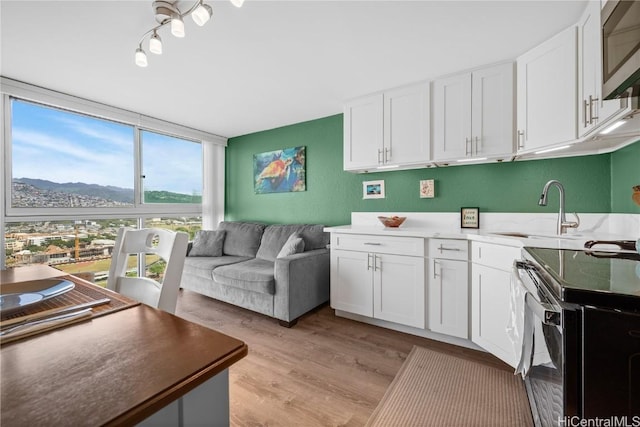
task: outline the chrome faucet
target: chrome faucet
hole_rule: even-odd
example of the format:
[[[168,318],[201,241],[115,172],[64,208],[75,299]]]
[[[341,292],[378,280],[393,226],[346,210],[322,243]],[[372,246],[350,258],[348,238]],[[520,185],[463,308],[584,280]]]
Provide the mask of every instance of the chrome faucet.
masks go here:
[[[567,222],[565,214],[565,194],[563,185],[558,180],[550,180],[545,185],[541,196],[538,202],[539,206],[547,206],[547,197],[549,189],[554,185],[558,188],[560,197],[558,218],[557,225],[557,234],[560,235],[566,233],[566,228],[577,228],[580,224],[580,220],[576,212],[574,214],[578,222]]]

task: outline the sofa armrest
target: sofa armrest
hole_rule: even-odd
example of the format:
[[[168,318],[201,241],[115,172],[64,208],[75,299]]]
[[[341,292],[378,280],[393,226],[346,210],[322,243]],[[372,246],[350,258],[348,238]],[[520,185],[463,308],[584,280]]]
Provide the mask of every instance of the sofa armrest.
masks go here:
[[[193,241],[189,241],[187,246],[186,255],[187,256],[188,256],[193,246]]]
[[[275,280],[274,313],[275,318],[289,322],[294,320],[308,311],[329,300],[330,290],[330,251],[326,249],[316,249],[276,259],[274,269]]]

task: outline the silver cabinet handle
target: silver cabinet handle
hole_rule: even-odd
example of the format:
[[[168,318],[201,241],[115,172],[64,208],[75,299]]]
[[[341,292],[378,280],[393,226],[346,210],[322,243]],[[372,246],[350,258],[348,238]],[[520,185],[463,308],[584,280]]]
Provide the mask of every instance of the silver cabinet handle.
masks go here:
[[[437,262],[434,258],[433,263],[433,278],[436,279],[438,275],[436,271],[437,269]]]
[[[588,107],[590,109],[588,106],[588,103],[586,99],[583,99],[583,119],[584,127],[586,127],[590,124],[590,120],[587,119],[587,111]]]
[[[521,130],[517,131],[517,148],[519,149],[523,149],[525,148],[524,143],[524,135],[525,135],[524,131],[519,131]]]
[[[468,148],[470,146],[471,140],[467,137],[465,137],[465,156],[472,154]]]
[[[364,245],[376,246],[380,246],[383,244],[376,242],[365,242]]]
[[[589,99],[589,124],[593,124],[592,123],[599,118],[596,116],[594,116],[593,112],[594,108],[593,106],[594,102],[596,102],[600,100],[597,98],[593,98],[590,94]]]
[[[475,155],[478,155],[478,149],[479,137],[477,136],[475,136]]]
[[[381,158],[382,154],[382,150],[380,149],[377,150],[378,154],[378,164],[384,163],[383,162]]]
[[[367,256],[367,270],[370,270],[372,268],[371,265],[371,258],[372,254],[368,253]]]
[[[377,256],[379,255],[373,254],[374,264],[374,271],[377,271],[381,269],[379,265],[378,267],[378,259],[381,257]]]
[[[391,148],[385,148],[384,163],[388,163],[390,161],[391,155]]]
[[[440,245],[441,246],[437,249],[441,251],[441,252],[444,251],[461,251],[461,249],[457,248],[447,248]]]

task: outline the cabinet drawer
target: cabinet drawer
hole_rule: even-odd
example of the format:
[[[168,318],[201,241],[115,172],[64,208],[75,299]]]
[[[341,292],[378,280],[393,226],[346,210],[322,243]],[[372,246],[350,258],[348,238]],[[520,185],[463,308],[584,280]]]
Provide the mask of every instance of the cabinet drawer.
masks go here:
[[[438,258],[456,260],[468,260],[468,240],[440,239],[429,239],[429,254],[430,258]]]
[[[483,265],[510,272],[512,268],[513,260],[521,258],[521,248],[519,247],[506,246],[479,242],[472,242],[472,253],[471,258],[473,263]]]
[[[346,250],[383,253],[401,255],[420,256],[424,256],[425,252],[425,244],[423,238],[413,237],[392,237],[372,235],[361,235],[332,233],[331,242],[332,248]]]

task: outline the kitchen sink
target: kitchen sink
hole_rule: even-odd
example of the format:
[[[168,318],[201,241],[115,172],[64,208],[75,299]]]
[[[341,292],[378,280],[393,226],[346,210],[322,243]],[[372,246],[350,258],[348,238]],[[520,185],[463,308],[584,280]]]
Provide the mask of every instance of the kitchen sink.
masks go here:
[[[565,234],[561,235],[551,234],[545,234],[531,233],[508,231],[503,232],[491,232],[490,234],[498,235],[503,236],[520,238],[539,239],[556,239],[579,240],[586,238],[580,234]]]

